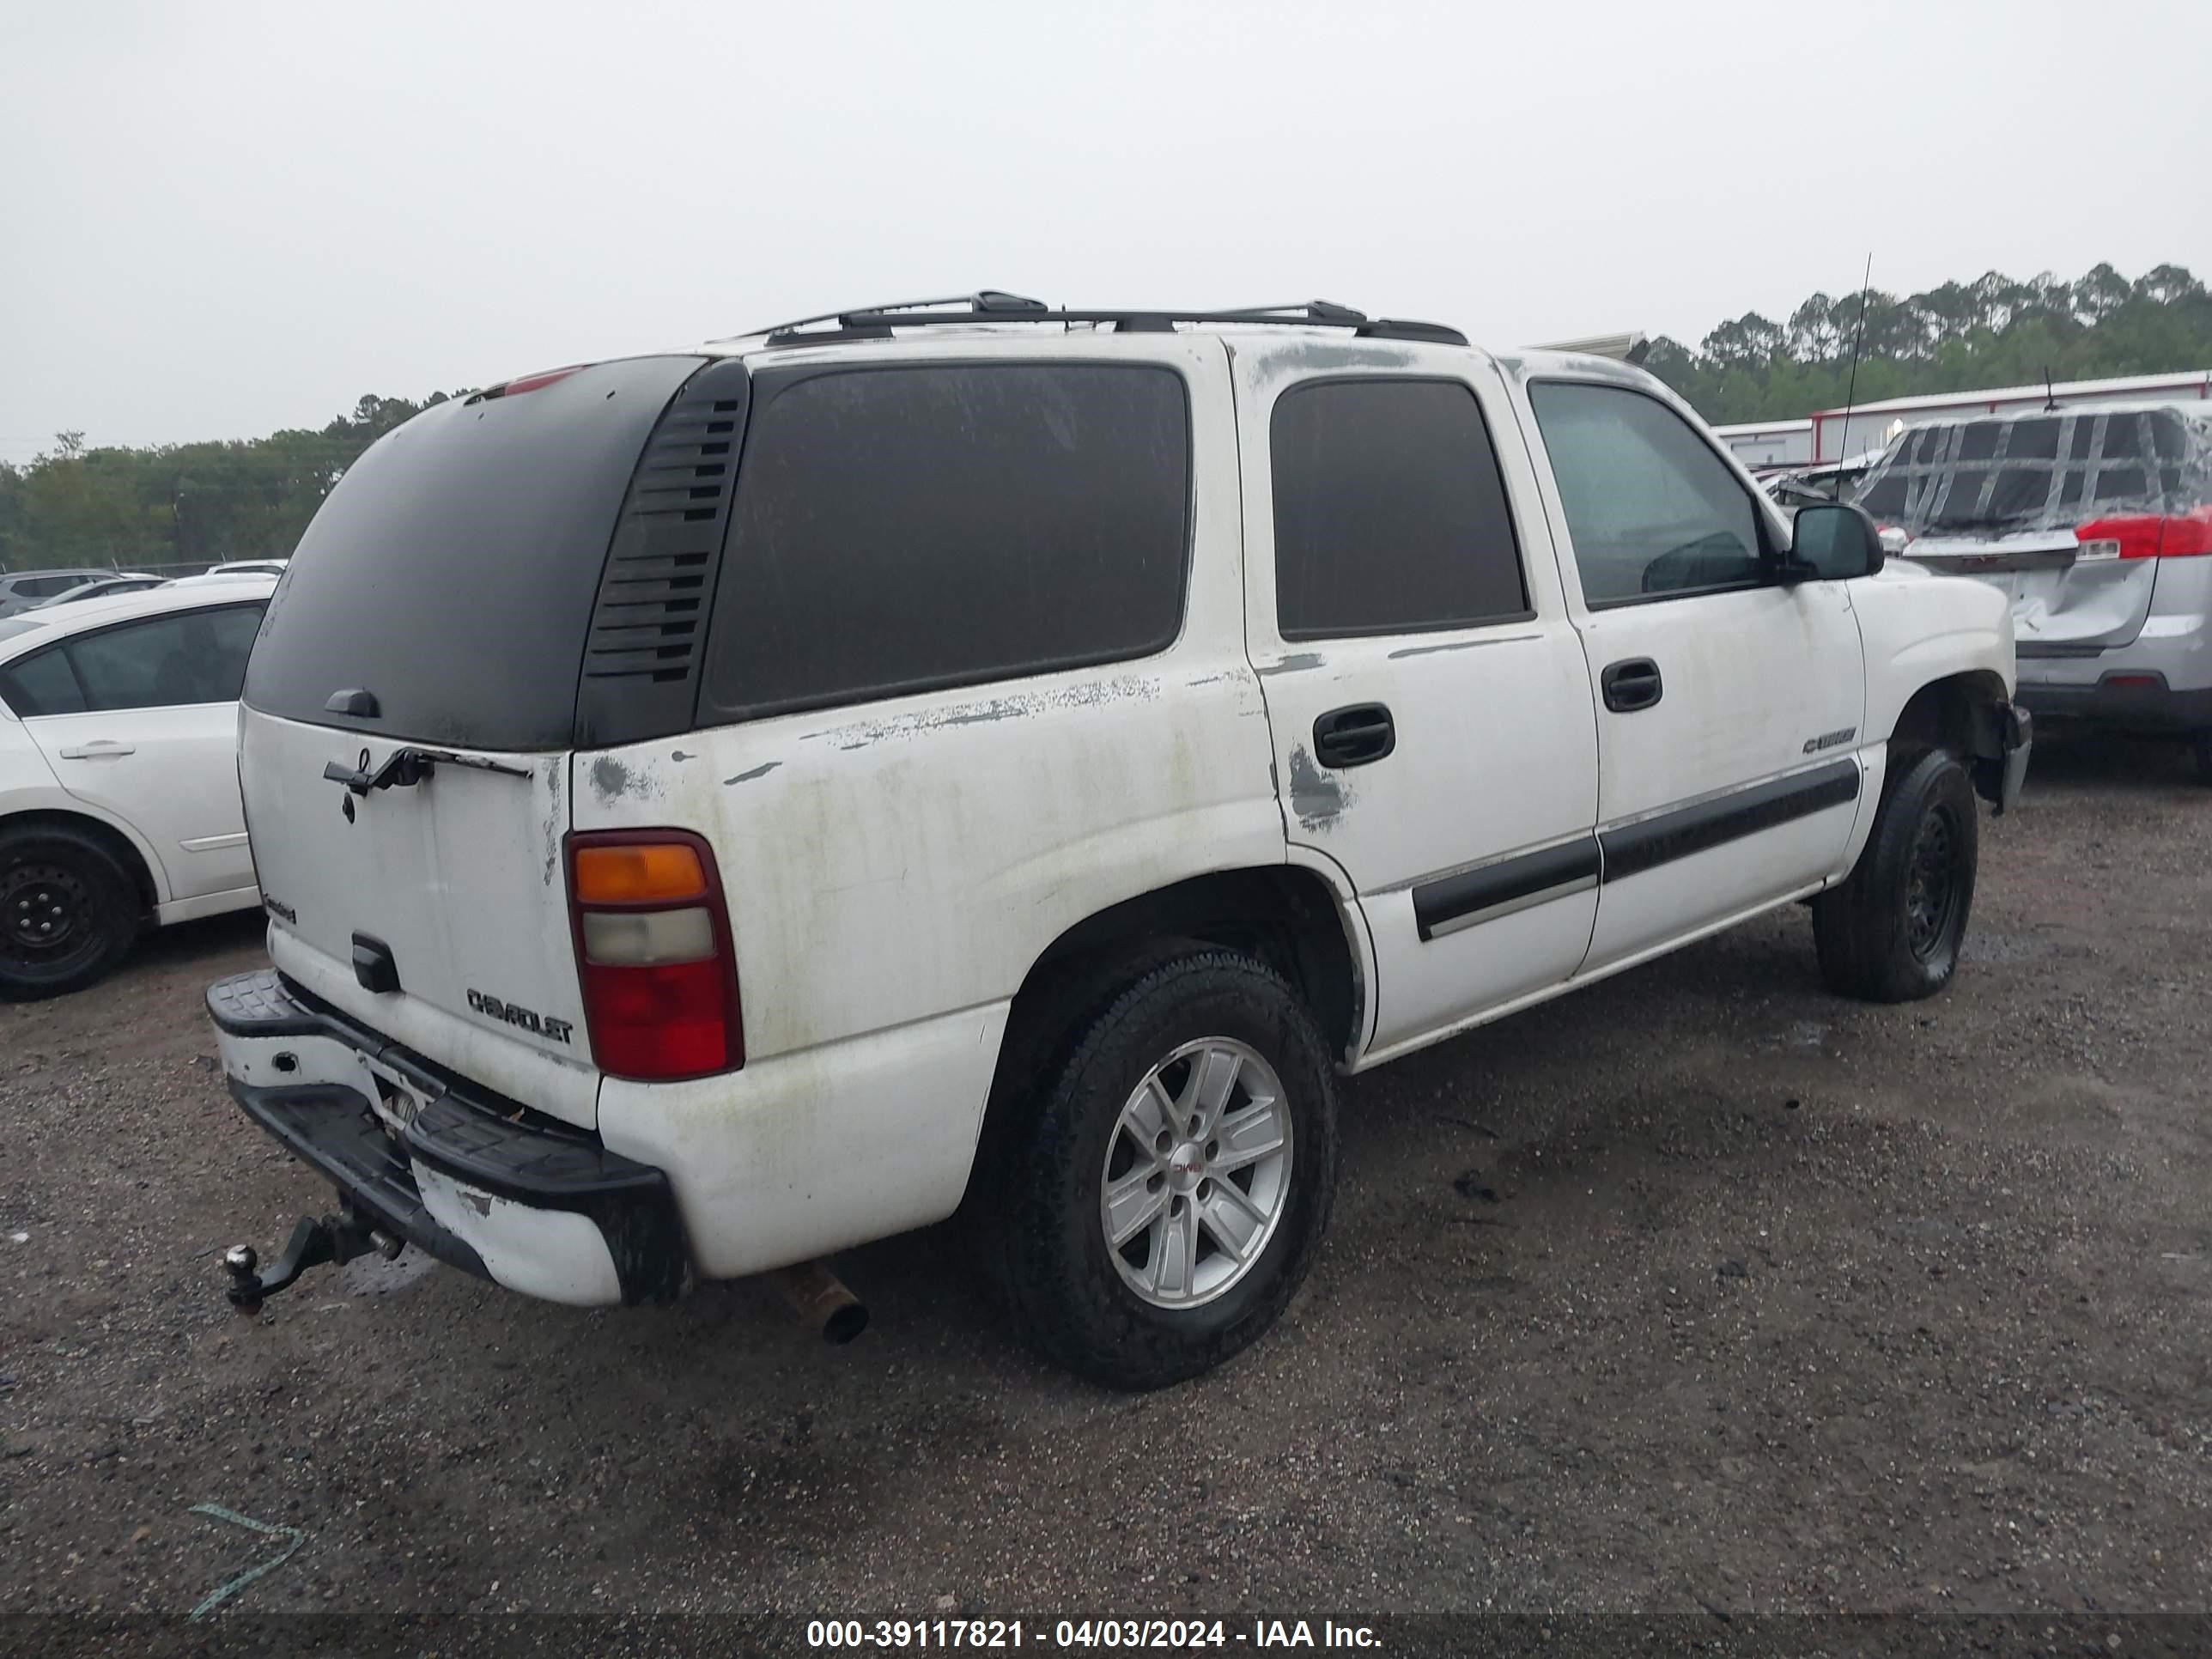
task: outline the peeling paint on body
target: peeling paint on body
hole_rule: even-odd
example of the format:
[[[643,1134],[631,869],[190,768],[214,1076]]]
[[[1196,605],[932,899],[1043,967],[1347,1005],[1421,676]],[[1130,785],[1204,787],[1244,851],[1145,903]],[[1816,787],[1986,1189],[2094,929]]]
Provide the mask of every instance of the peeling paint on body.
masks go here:
[[[1389,659],[1394,660],[1442,653],[1452,652],[1486,646],[1522,641],[1541,636],[1530,635],[1450,641],[1436,644],[1405,647],[1389,653]]]
[[[722,781],[726,787],[744,783],[761,778],[781,765],[781,762],[773,760]]]
[[[564,829],[563,789],[568,764],[565,758],[556,758],[547,763],[546,778],[549,802],[544,829],[544,856],[543,865],[543,884],[550,889],[555,884],[558,874],[562,837]]]
[[[593,788],[603,799],[617,799],[631,793],[635,775],[625,763],[612,756],[602,756],[593,763],[591,774]]]
[[[1324,832],[1333,827],[1351,800],[1340,780],[1316,766],[1304,745],[1292,746],[1289,758],[1291,808],[1303,827],[1310,832]]]
[[[1322,665],[1323,659],[1320,653],[1309,652],[1287,655],[1274,664],[1259,668],[1256,672],[1263,678],[1310,671]]]
[[[837,738],[839,750],[851,750],[893,738],[907,738],[949,726],[990,723],[1135,700],[1147,702],[1157,700],[1161,686],[1156,678],[1125,676],[1109,680],[1082,683],[1047,692],[1018,693],[927,709],[892,720],[855,722],[806,734],[805,740]]]
[[[1369,342],[1353,343],[1328,341],[1271,342],[1255,350],[1251,360],[1251,383],[1262,388],[1294,375],[1326,374],[1360,368],[1396,369],[1412,367],[1417,361],[1417,354],[1409,348]]]

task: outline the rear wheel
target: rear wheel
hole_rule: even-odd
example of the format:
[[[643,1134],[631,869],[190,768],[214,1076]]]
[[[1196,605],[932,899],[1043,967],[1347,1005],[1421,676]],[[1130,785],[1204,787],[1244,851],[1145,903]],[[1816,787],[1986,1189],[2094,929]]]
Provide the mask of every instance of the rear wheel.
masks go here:
[[[1169,961],[1127,983],[1070,1045],[999,1170],[993,1219],[1006,1286],[1022,1330],[1047,1357],[1092,1380],[1124,1389],[1155,1389],[1204,1372],[1248,1346],[1277,1318],[1306,1273],[1328,1219],[1337,1165],[1334,1078],[1326,1043],[1290,986],[1254,959],[1211,950]]]
[[[0,998],[33,1000],[82,989],[111,972],[128,953],[137,933],[139,910],[134,883],[96,838],[64,825],[43,825],[29,829],[0,831]]]
[[[1865,850],[1848,880],[1815,899],[1813,908],[1816,945],[1824,977],[1832,991],[1868,1000],[1894,1002],[1923,998],[1944,988],[1955,970],[1970,910],[1978,864],[1978,823],[1973,790],[1964,767],[1948,751],[1937,750],[1899,760],[1904,769],[1887,787]]]

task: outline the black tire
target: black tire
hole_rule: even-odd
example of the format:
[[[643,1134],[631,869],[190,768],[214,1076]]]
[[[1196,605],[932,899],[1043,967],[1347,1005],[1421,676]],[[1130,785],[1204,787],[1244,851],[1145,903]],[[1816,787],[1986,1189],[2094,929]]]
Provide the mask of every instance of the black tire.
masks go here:
[[[1949,751],[1936,750],[1898,759],[1901,769],[1888,781],[1867,846],[1847,881],[1815,898],[1813,918],[1820,965],[1829,988],[1843,995],[1878,1002],[1903,1002],[1941,992],[1954,974],[1970,912],[1977,866],[1978,825],[1975,795],[1966,769]]]
[[[1079,1029],[995,1163],[991,1204],[999,1272],[1018,1328],[1045,1357],[1094,1382],[1127,1390],[1157,1389],[1221,1364],[1262,1334],[1280,1314],[1308,1271],[1332,1207],[1337,1160],[1334,1077],[1327,1043],[1291,986],[1259,962],[1230,951],[1204,950],[1145,969]],[[1279,1079],[1289,1125],[1287,1170],[1281,1175],[1275,1221],[1249,1265],[1209,1299],[1173,1308],[1155,1305],[1124,1280],[1102,1221],[1103,1187],[1121,1146],[1122,1111],[1154,1069],[1183,1046],[1219,1038],[1251,1049]],[[1234,1273],[1234,1260],[1194,1218],[1190,1283],[1197,1287],[1208,1247],[1220,1258],[1210,1272]],[[1162,1200],[1197,1209],[1210,1183],[1201,1183],[1193,1199]]]
[[[40,824],[20,829],[0,828],[0,1000],[28,1000],[63,994],[88,987],[111,972],[130,953],[142,915],[135,883],[95,836],[63,824]]]
[[[2212,728],[2197,731],[2191,738],[2198,782],[2212,787]]]

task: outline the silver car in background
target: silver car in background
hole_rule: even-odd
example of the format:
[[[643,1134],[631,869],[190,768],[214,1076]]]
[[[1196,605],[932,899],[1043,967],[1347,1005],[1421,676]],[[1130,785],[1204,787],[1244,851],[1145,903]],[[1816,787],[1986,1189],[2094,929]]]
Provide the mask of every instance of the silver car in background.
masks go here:
[[[2043,724],[2073,720],[2129,732],[2181,736],[2193,741],[2200,777],[2212,784],[2212,408],[2166,405],[2096,405],[1936,422],[1902,434],[1864,483],[1858,498],[1897,555],[1938,572],[1975,577],[2004,590],[2012,599],[2019,672],[2018,699]]]

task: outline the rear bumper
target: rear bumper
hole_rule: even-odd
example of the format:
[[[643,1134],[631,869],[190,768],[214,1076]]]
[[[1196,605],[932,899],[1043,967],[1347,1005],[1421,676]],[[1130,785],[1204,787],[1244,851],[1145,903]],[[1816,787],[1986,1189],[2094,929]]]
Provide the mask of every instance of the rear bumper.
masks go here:
[[[2109,669],[2097,682],[2087,685],[2021,680],[2017,691],[2018,702],[2044,721],[2084,721],[2121,730],[2152,732],[2184,732],[2212,728],[2212,689],[2175,690],[2157,670]]]
[[[349,1206],[442,1261],[526,1293],[579,1306],[664,1302],[678,1296],[690,1277],[690,1256],[672,1191],[663,1171],[608,1152],[596,1137],[487,1093],[324,1006],[268,969],[216,982],[206,994],[229,1088],[246,1114],[302,1161],[331,1181]],[[405,1127],[391,1128],[371,1106],[372,1091],[393,1104]]]

